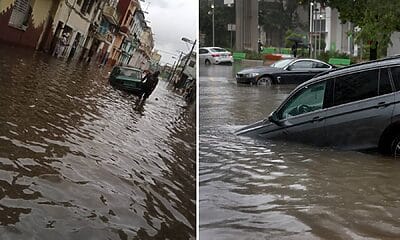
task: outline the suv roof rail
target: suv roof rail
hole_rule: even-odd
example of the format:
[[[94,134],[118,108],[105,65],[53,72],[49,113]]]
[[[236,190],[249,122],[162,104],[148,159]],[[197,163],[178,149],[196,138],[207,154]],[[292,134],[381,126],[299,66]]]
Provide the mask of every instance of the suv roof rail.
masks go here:
[[[336,71],[349,68],[352,67],[358,66],[371,63],[376,63],[388,60],[399,59],[400,59],[400,54],[395,54],[397,55],[389,56],[375,60],[365,61],[367,62],[362,62],[350,65],[344,67],[334,68],[321,73],[316,75],[314,78],[317,77],[319,77],[333,72]]]

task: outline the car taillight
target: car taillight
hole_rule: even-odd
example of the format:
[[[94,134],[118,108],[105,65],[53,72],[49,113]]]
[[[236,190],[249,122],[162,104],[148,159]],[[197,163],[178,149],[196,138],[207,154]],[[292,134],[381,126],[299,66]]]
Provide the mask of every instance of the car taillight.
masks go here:
[[[220,57],[220,55],[218,54],[212,54],[212,57]]]
[[[233,54],[229,53],[228,52],[228,56],[231,56]]]

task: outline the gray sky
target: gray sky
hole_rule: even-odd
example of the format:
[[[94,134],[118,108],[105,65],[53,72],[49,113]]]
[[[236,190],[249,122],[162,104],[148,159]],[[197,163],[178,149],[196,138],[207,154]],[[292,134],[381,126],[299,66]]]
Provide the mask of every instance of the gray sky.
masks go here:
[[[142,9],[149,14],[145,14],[146,20],[150,21],[149,26],[151,27],[154,34],[155,42],[155,49],[160,50],[159,52],[162,56],[161,63],[164,64],[168,62],[172,65],[175,60],[171,55],[165,52],[173,53],[179,56],[178,50],[188,53],[191,47],[180,39],[184,37],[194,40],[196,39],[198,12],[198,0],[146,0],[145,2],[141,2]]]

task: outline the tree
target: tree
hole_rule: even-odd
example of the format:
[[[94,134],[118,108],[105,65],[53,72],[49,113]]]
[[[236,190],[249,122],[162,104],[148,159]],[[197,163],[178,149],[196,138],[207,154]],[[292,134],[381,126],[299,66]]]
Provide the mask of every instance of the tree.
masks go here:
[[[263,28],[267,32],[277,32],[279,37],[280,46],[283,46],[285,43],[283,38],[285,34],[288,30],[293,30],[298,27],[303,28],[303,26],[299,23],[299,19],[297,11],[299,5],[298,0],[283,0],[267,1],[263,0],[259,2],[259,23]]]
[[[379,47],[384,52],[391,43],[390,39],[393,32],[400,30],[400,1],[396,0],[395,1],[391,0],[318,0],[321,4],[326,5],[332,8],[336,8],[340,14],[340,20],[344,23],[348,21],[354,23],[360,30],[353,32],[356,42],[370,45],[370,59],[376,58],[376,54]],[[299,0],[300,3],[304,4],[308,4],[309,1]]]
[[[228,32],[227,25],[230,24],[235,23],[235,10],[234,6],[230,7],[223,4],[223,1],[215,0],[214,18],[215,24],[215,45],[222,47],[231,47],[230,32]],[[199,19],[200,27],[199,25],[200,33],[206,34],[205,43],[203,43],[207,46],[212,46],[212,20],[211,9],[211,1],[207,0],[200,0]]]

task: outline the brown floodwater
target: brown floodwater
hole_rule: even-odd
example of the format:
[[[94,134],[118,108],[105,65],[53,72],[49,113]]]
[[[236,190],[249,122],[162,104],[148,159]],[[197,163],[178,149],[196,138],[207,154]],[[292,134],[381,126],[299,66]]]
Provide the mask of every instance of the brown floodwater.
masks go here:
[[[196,135],[196,119],[195,106],[187,106],[180,96],[168,90],[166,82],[161,81],[154,93],[144,104],[139,104],[136,97],[112,88],[106,78],[109,70],[74,62],[67,62],[30,50],[0,46],[0,239],[7,239],[195,239],[196,219]]]
[[[200,239],[362,239],[400,239],[400,160],[373,153],[364,153],[348,151],[342,151],[326,148],[321,149],[292,143],[266,140],[259,140],[234,135],[235,131],[244,126],[267,117],[285,98],[295,86],[275,86],[264,88],[255,86],[237,85],[232,75],[244,66],[200,66],[200,140],[199,181]]]

